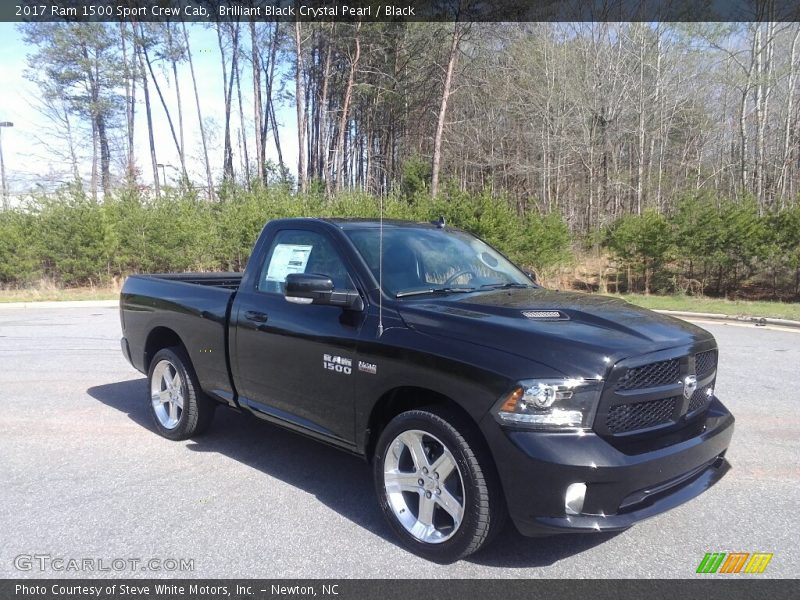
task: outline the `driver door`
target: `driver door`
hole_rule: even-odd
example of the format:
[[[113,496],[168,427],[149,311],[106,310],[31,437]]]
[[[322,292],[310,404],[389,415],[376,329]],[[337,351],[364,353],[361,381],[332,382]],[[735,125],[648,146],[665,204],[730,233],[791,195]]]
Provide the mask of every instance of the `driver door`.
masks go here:
[[[336,291],[355,291],[356,287],[341,253],[326,232],[301,229],[285,229],[277,232],[265,253],[256,285],[252,289],[240,291],[234,318],[236,325],[235,354],[240,402],[261,416],[281,421],[319,435],[349,444],[353,442],[354,378],[357,338],[365,313],[334,306],[289,303],[284,297],[285,281],[287,273],[314,273],[331,277]]]

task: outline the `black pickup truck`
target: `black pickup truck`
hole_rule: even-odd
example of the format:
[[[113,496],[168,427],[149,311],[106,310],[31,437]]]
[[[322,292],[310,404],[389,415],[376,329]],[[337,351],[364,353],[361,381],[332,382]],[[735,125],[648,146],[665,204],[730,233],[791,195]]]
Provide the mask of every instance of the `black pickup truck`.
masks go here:
[[[391,527],[410,550],[439,563],[456,560],[477,550],[503,527],[507,515],[524,535],[621,530],[699,495],[729,469],[724,457],[733,433],[734,418],[714,394],[718,352],[714,338],[702,328],[607,297],[546,290],[494,249],[472,235],[445,225],[355,220],[287,219],[269,222],[263,230],[244,273],[138,275],[127,278],[121,294],[122,351],[131,364],[149,377],[148,405],[159,433],[175,441],[202,433],[220,404],[254,415],[361,456],[372,464],[378,501]]]

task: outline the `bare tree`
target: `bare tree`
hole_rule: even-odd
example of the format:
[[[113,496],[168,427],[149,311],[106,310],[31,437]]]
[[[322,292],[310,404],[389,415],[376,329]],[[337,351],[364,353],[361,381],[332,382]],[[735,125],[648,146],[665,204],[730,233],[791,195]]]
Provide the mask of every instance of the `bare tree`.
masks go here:
[[[249,190],[251,185],[250,164],[247,142],[247,138],[244,132],[245,122],[244,112],[241,88],[241,68],[237,59],[233,73],[236,79],[236,86],[239,112],[240,134],[240,154],[243,162],[243,166],[242,170],[245,176],[245,182]]]
[[[126,126],[126,178],[129,185],[133,183],[136,177],[135,154],[134,148],[136,92],[137,79],[136,74],[136,69],[131,66],[127,49],[128,41],[127,25],[120,21],[119,28],[124,75]],[[135,55],[133,59],[135,65]]]
[[[792,157],[792,152],[791,139],[793,120],[795,116],[794,102],[797,82],[797,63],[798,41],[800,38],[800,26],[796,25],[792,39],[789,57],[789,71],[786,98],[786,107],[783,131],[782,156],[781,158],[779,178],[779,187],[781,202],[782,206],[787,190],[788,170]]]
[[[360,34],[362,23],[360,20],[356,27],[354,35],[354,51],[350,61],[350,66],[347,83],[345,89],[341,112],[339,119],[338,134],[337,142],[335,152],[336,174],[336,191],[341,190],[344,184],[344,152],[345,134],[348,127],[350,105],[352,98],[355,76],[360,58],[361,54],[361,47]]]
[[[142,24],[140,21],[139,28],[141,40],[140,44],[142,53],[151,79],[154,85],[168,123],[170,131],[179,159],[181,166],[181,171],[184,181],[188,178],[187,174],[185,157],[182,144],[177,135],[170,110],[162,91],[155,72],[153,66],[148,49],[149,42]]]
[[[259,43],[257,37],[255,20],[251,18],[249,23],[251,43],[251,51],[253,94],[254,122],[257,162],[258,160],[257,173],[262,183],[266,183],[266,159],[264,139],[264,121],[261,88],[261,70],[260,57],[258,49]]]
[[[239,25],[238,21],[234,23],[224,23],[218,22],[216,26],[223,77],[224,107],[224,135],[223,178],[230,181],[234,180],[233,157],[233,150],[231,142],[231,118],[233,86],[238,64],[239,44]],[[227,55],[223,38],[223,31],[225,31],[231,42],[231,64],[230,73],[228,72]]]
[[[460,44],[464,31],[465,25],[456,20],[453,26],[450,48],[448,55],[444,81],[442,91],[434,140],[433,156],[432,160],[431,193],[434,197],[438,195],[441,161],[442,140],[448,104],[450,98],[453,75],[460,49]]]
[[[300,191],[305,192],[307,187],[306,149],[305,147],[307,127],[307,115],[305,101],[305,85],[303,52],[302,33],[302,25],[299,20],[295,22],[294,30],[295,52],[296,57],[295,70],[295,98],[297,114],[298,146],[298,182]]]
[[[152,113],[148,81],[146,70],[143,46],[139,37],[137,37],[136,46],[136,52],[139,64],[139,70],[141,78],[145,104],[145,111],[148,128],[148,136],[154,187],[155,195],[160,197],[160,183],[158,169],[158,163],[155,146]]]
[[[207,193],[209,198],[214,198],[214,190],[208,151],[207,138],[201,108],[191,48],[185,22],[182,22],[183,35],[187,51],[187,57],[189,64],[193,87],[195,102],[203,152],[206,175]]]

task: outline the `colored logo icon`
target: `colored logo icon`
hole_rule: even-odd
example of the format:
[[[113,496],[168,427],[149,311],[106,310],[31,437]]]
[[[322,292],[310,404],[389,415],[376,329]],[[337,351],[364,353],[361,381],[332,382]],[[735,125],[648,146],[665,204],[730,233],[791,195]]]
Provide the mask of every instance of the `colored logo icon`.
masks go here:
[[[773,556],[773,553],[706,553],[704,557],[698,566],[696,572],[704,574],[712,574],[716,573],[725,574],[734,574],[743,573],[750,574],[763,573]]]

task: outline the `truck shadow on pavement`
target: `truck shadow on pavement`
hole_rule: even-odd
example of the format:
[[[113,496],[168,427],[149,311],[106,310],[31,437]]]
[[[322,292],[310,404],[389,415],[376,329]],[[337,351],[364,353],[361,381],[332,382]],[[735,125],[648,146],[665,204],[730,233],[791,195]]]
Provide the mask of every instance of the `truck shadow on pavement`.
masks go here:
[[[204,435],[184,443],[190,451],[219,453],[311,494],[342,516],[393,544],[398,545],[377,504],[370,467],[361,459],[261,420],[220,407],[208,432]],[[521,536],[510,524],[497,540],[485,549],[469,557],[465,561],[487,566],[520,568],[552,565],[560,560],[590,549],[614,537],[614,533],[576,534],[534,539]],[[88,395],[104,404],[127,414],[132,421],[157,435],[146,405],[147,381],[143,378],[90,387],[87,391]]]

